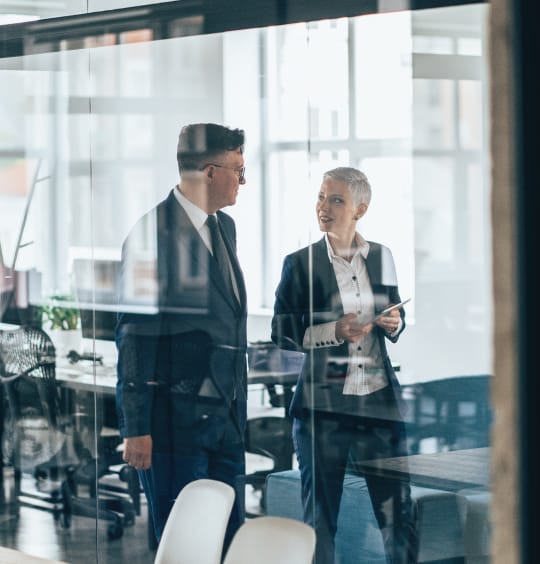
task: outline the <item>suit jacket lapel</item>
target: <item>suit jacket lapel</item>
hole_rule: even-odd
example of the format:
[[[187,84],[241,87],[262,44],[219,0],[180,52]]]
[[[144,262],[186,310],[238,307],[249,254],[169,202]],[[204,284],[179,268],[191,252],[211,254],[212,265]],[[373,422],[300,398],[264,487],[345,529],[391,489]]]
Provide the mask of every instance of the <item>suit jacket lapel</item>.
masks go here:
[[[195,228],[184,209],[176,200],[172,191],[167,201],[169,213],[169,219],[170,233],[174,233],[173,245],[183,247],[184,251],[194,264],[197,264],[201,276],[205,276],[209,283],[208,292],[219,292],[234,309],[238,309],[239,305],[235,297],[230,295],[226,290],[223,281],[221,273],[211,254],[199,233]],[[240,296],[242,299],[242,292],[246,295],[242,284],[239,283]],[[228,237],[224,235],[225,244],[229,247]],[[234,268],[234,260],[231,258]],[[191,243],[195,240],[195,244]]]
[[[366,258],[366,265],[374,297],[375,314],[381,312],[391,301],[391,292],[393,287],[397,293],[397,278],[392,257],[388,249],[377,243],[369,242],[369,252]]]
[[[228,296],[237,308],[244,309],[246,302],[246,290],[242,272],[230,234],[227,229],[223,228],[224,224],[223,222],[220,224],[222,227],[221,231],[225,245],[226,246],[231,263],[239,295],[239,302],[236,298],[236,296]]]

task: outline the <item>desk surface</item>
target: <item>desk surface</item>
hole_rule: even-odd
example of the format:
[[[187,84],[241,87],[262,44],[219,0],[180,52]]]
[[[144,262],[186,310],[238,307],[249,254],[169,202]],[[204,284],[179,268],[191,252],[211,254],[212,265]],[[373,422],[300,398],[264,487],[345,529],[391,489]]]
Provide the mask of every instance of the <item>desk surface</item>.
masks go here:
[[[91,362],[83,361],[73,364],[64,361],[56,363],[56,379],[62,385],[71,389],[80,391],[93,392],[108,394],[114,394],[116,385],[116,371],[114,366],[108,365],[92,364]],[[248,373],[248,385],[261,384],[295,385],[297,381],[298,373],[289,371],[283,372],[276,371],[250,370]]]
[[[95,366],[88,362],[72,364],[57,361],[55,374],[57,382],[61,385],[76,391],[103,393],[111,395],[115,393],[116,381],[116,369],[112,366],[96,364]]]
[[[490,447],[413,455],[406,457],[397,457],[361,462],[360,469],[364,472],[398,479],[408,472],[412,484],[421,486],[452,491],[473,487],[489,487],[490,481]]]
[[[248,370],[248,385],[255,384],[267,384],[290,385],[296,385],[298,378],[298,371],[285,371],[263,370]]]

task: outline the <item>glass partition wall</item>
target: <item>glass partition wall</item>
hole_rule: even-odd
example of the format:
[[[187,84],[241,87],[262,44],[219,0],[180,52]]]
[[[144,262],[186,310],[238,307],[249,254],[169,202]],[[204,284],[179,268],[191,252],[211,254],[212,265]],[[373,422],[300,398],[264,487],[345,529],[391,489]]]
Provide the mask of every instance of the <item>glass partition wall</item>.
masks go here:
[[[115,401],[118,355],[114,332],[119,312],[147,321],[160,318],[162,277],[157,256],[159,230],[151,218],[141,226],[138,221],[170,194],[179,181],[176,154],[179,130],[186,124],[211,122],[245,130],[245,185],[241,183],[236,205],[224,209],[236,222],[237,251],[247,290],[248,429],[246,470],[237,476],[237,497],[244,496],[248,518],[269,514],[312,520],[318,535],[317,561],[346,563],[385,562],[385,554],[417,553],[419,562],[489,556],[489,449],[492,312],[485,20],[487,5],[472,5],[327,20],[155,41],[150,30],[61,42],[59,51],[0,59],[0,242],[2,278],[3,487],[1,500],[0,545],[69,562],[151,562],[155,549],[146,499],[131,468],[123,464]],[[358,340],[335,325],[344,313],[360,313],[361,325],[398,298],[407,299],[405,320],[385,318]],[[196,316],[192,309],[209,307],[205,276],[177,257],[189,274],[177,282],[184,300],[174,314]],[[355,239],[356,258],[344,261],[332,244],[346,214],[363,238]],[[371,186],[372,200],[350,201],[348,170],[322,176],[341,166],[363,171]],[[129,265],[131,276],[121,287],[126,301],[118,302],[123,242],[130,233],[136,251]],[[35,509],[28,495],[38,489],[59,491],[51,512]],[[25,350],[38,348],[35,364],[20,366],[6,352],[18,346]],[[171,334],[160,327],[149,332],[161,343]],[[321,286],[324,275],[333,280],[331,288]],[[346,186],[345,203],[335,195]],[[392,509],[378,510],[382,498]],[[66,479],[73,489],[58,488]],[[332,463],[343,472],[329,473]],[[356,275],[359,289],[348,283]],[[24,388],[39,380],[35,391]]]

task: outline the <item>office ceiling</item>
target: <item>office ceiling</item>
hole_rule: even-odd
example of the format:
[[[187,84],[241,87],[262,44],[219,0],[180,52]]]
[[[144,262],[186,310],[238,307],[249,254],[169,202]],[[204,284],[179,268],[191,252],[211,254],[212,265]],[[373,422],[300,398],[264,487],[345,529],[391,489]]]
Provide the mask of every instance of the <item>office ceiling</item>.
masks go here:
[[[80,6],[87,3],[85,0],[0,0],[0,15],[11,15],[9,14],[35,16],[40,18],[57,17],[63,15],[77,13],[72,10],[82,7]]]
[[[167,0],[0,0],[0,15],[14,14],[36,16],[41,19],[46,18],[66,16],[106,10],[134,7],[137,6],[161,3]]]
[[[106,10],[161,3],[167,0],[0,0],[0,15],[11,14],[25,14],[41,17],[56,17]],[[467,23],[470,19],[470,6],[458,6],[451,10],[452,14],[451,18],[456,24]],[[424,10],[416,12],[426,20],[438,19],[442,16],[437,15],[438,10]],[[442,17],[448,22],[448,11]]]
[[[164,3],[167,0],[0,0],[0,25],[22,21],[26,15],[31,19],[43,19],[125,8]],[[447,30],[452,28],[456,31],[478,26],[479,18],[485,17],[485,7],[482,2],[455,6],[450,9],[444,8],[417,10],[414,13],[413,25],[415,30],[429,31],[443,28]],[[9,15],[16,15],[19,19],[9,19]]]

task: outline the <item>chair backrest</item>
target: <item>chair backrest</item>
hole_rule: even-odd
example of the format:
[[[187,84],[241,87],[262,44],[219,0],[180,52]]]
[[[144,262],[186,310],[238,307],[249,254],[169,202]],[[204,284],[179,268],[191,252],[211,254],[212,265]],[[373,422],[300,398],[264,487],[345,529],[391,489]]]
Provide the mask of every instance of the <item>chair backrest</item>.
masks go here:
[[[270,516],[263,516],[246,521],[238,531],[234,537],[224,560],[224,564],[311,564],[314,554],[316,537],[313,528],[299,521],[287,518]]]
[[[29,327],[22,327],[11,331],[0,331],[0,381],[5,387],[12,414],[17,420],[23,416],[23,411],[31,410],[33,415],[38,413],[47,418],[49,424],[55,425],[57,407],[55,403],[59,398],[56,387],[55,378],[55,349],[49,336],[42,330]]]
[[[54,379],[55,371],[55,348],[49,336],[41,329],[23,326],[13,330],[5,331],[0,331],[0,356],[2,360],[2,370],[0,374],[4,382],[13,380],[23,376],[31,375],[37,377],[47,379]]]
[[[414,426],[410,435],[418,441],[435,438],[442,447],[452,450],[463,448],[469,448],[489,446],[492,411],[490,403],[490,389],[492,376],[486,374],[451,377],[414,384],[415,405],[414,409],[415,417]]]
[[[235,491],[231,486],[219,481],[207,479],[199,479],[188,484],[180,492],[176,499],[163,531],[155,558],[154,564],[219,564],[221,560],[225,532],[234,501]]]
[[[65,442],[65,432],[59,428],[60,415],[60,396],[55,379],[55,349],[49,336],[40,329],[29,327],[21,327],[15,330],[0,331],[0,381],[7,399],[9,408],[8,412],[9,416],[8,426],[13,444],[14,464],[17,469],[29,470],[49,460],[58,452]]]
[[[250,418],[247,422],[245,436],[245,447],[247,452],[271,458],[274,462],[273,471],[289,470],[292,466],[292,459],[294,452],[294,448],[292,438],[292,424],[290,420],[284,417],[270,416],[260,416],[262,417]]]

